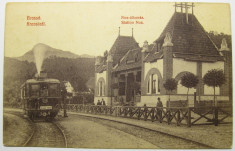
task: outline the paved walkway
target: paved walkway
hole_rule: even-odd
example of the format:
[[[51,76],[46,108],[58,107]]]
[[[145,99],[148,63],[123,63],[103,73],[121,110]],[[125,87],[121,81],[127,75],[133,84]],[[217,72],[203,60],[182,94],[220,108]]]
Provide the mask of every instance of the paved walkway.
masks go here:
[[[174,125],[176,124],[169,125],[166,123],[160,123],[156,121],[155,122],[139,120],[135,119],[126,118],[110,116],[103,115],[89,114],[73,112],[68,112],[68,114],[75,114],[84,116],[95,117],[126,123],[139,126],[158,131],[166,133],[191,140],[211,146],[215,148],[230,148],[232,147],[232,143],[233,137],[232,139],[233,132],[233,128],[232,124],[220,124],[219,126],[209,125],[196,125],[191,127],[183,126],[185,125],[179,126]]]

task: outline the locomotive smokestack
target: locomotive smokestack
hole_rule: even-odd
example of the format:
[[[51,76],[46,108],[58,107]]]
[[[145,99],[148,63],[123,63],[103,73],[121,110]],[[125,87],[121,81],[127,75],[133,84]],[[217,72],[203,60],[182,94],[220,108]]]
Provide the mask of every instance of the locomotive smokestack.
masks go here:
[[[40,78],[47,78],[47,73],[43,71],[41,71],[40,74]]]
[[[47,78],[47,73],[43,71],[40,71],[40,74],[36,73],[35,76],[36,79],[42,79]]]

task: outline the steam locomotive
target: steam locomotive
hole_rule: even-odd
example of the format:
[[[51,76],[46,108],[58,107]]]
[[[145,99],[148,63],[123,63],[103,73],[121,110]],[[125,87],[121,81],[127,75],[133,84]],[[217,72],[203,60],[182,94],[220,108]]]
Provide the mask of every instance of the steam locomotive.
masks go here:
[[[62,99],[63,95],[62,96],[61,90],[63,91],[61,88],[61,83],[59,80],[55,79],[51,79],[47,78],[47,74],[42,72],[41,71],[40,75],[36,75],[34,79],[30,79],[25,82],[21,87],[21,97],[23,101],[23,108],[25,112],[26,115],[33,121],[38,118],[45,118],[45,120],[52,120],[58,113],[61,108]]]

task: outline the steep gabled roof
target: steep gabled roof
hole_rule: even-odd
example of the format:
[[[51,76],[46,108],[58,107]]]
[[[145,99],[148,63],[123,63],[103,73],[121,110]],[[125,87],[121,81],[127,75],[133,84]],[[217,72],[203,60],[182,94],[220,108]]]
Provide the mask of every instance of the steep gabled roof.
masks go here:
[[[118,36],[114,43],[109,52],[113,57],[113,64],[116,65],[123,56],[130,50],[137,48],[139,48],[138,44],[132,36]]]
[[[146,57],[145,56],[144,62],[152,62],[158,59],[161,59],[163,57],[163,53],[162,50],[158,50],[157,46],[158,47],[156,44],[151,44],[153,45],[149,45],[152,46],[150,50],[149,48],[150,51]]]
[[[140,68],[141,66],[141,52],[142,48],[137,48],[135,49],[130,50],[122,57],[124,58],[121,58],[120,62],[116,68],[115,67],[114,71],[124,71],[136,68]]]
[[[180,57],[185,58],[184,55],[190,54],[191,55],[197,55],[193,57],[195,61],[196,60],[207,61],[208,58],[213,57],[212,61],[213,60],[216,60],[216,56],[218,60],[222,60],[217,47],[216,46],[207,34],[202,26],[194,15],[190,14],[188,14],[188,23],[186,23],[186,14],[184,13],[175,12],[171,18],[167,25],[157,40],[155,40],[155,43],[159,43],[162,44],[167,33],[170,33],[172,37],[173,49],[173,54],[176,53],[181,53]],[[159,55],[157,56],[155,52],[151,53],[156,55],[150,55],[144,60],[150,62],[156,60]],[[196,56],[200,57],[201,56],[206,56],[208,57],[203,57],[196,59],[197,57]],[[161,53],[161,51],[158,52]]]
[[[103,64],[99,66],[98,66],[95,71],[96,73],[100,73],[106,70],[107,68],[107,66]]]
[[[115,72],[119,71],[123,71],[139,68],[141,68],[142,60],[142,49],[144,48],[140,47],[142,48],[136,48],[128,51],[123,57],[123,58],[120,59],[120,62],[114,70]],[[148,48],[150,51],[153,50],[154,46],[153,44],[149,45],[148,44]]]

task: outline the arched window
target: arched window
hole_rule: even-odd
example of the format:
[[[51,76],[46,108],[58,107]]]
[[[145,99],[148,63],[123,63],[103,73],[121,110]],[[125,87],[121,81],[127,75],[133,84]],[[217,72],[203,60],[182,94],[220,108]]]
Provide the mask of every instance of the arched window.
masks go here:
[[[102,88],[103,82],[101,80],[99,83],[99,90],[100,88],[99,93],[100,91],[100,96],[104,95],[103,94],[103,86]]]
[[[162,82],[163,81],[160,71],[156,68],[151,68],[147,73],[146,77],[144,81],[144,83],[146,87],[146,88],[143,92],[143,94],[160,94],[161,92],[161,88],[163,87]]]
[[[157,75],[156,74],[152,74],[152,93],[156,93],[156,87],[157,79]]]
[[[150,83],[150,77],[147,83],[147,93],[150,93],[151,86],[150,85],[151,81]]]
[[[97,95],[100,96],[104,96],[105,94],[105,82],[103,78],[100,78],[97,83]]]
[[[105,94],[104,87],[105,89],[104,85],[104,82],[103,81],[99,81],[99,86],[98,90],[99,88],[98,93],[99,91],[98,95],[100,96],[104,96]]]
[[[160,82],[157,74],[151,74],[147,83],[147,93],[150,94],[159,94],[160,92]]]

